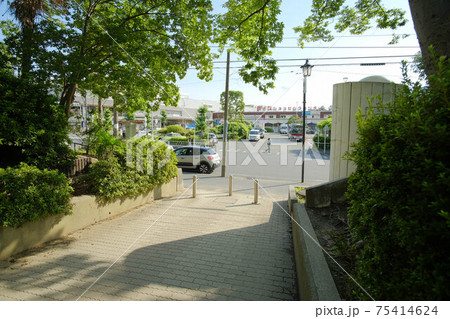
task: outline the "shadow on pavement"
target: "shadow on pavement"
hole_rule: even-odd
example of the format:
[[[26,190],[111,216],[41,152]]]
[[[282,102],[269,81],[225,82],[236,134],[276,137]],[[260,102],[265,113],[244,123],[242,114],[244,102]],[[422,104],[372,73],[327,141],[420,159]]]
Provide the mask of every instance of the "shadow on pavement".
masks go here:
[[[253,226],[209,233],[172,241],[147,246],[132,250],[114,264],[86,293],[81,300],[252,300],[297,300],[295,269],[292,248],[291,228],[289,218],[279,206],[286,207],[286,202],[274,202],[270,216],[267,222]],[[34,254],[21,256],[15,263],[0,262],[0,300],[76,300],[113,262],[122,252],[117,250],[117,256],[101,256],[101,248],[97,256],[72,249],[70,242],[60,247],[52,247],[52,253],[45,259],[49,251],[35,252],[41,256],[33,260]],[[226,214],[227,212],[218,211],[213,214]]]

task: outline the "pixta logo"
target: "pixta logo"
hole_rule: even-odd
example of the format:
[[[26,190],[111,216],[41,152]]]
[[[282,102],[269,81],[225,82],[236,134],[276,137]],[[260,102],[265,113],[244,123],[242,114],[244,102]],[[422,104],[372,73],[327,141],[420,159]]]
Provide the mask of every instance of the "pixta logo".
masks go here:
[[[146,173],[149,175],[153,175],[155,168],[160,169],[166,165],[171,159],[171,150],[161,141],[154,142],[149,138],[143,138],[140,142],[136,143],[142,137],[136,136],[128,140],[126,144],[126,165],[137,170],[137,171]],[[164,149],[162,158],[157,159],[155,155],[157,150],[163,147]]]

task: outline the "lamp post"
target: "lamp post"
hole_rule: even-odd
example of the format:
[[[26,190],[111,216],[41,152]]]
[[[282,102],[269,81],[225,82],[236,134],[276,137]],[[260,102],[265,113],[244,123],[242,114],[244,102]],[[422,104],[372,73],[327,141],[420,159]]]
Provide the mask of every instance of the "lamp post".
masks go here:
[[[307,79],[311,74],[312,68],[313,66],[308,63],[308,58],[303,66],[301,66],[303,73],[303,111],[302,115],[303,121],[303,129],[302,135],[303,133],[302,144],[302,168],[301,181],[303,184],[304,180],[304,169],[305,165],[304,161],[305,155],[305,147],[306,129],[305,131],[306,125],[306,95],[307,83]]]

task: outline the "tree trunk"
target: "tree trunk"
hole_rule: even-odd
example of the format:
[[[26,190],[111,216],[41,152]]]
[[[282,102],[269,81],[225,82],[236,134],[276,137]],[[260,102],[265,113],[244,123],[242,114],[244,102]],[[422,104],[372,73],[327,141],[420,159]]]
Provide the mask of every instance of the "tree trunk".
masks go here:
[[[75,83],[70,83],[66,84],[63,90],[63,92],[61,96],[60,105],[63,105],[65,108],[65,113],[67,118],[69,118],[71,114],[70,115],[71,108],[78,85]]]
[[[114,126],[113,133],[114,137],[118,138],[119,134],[119,129],[118,116],[118,112],[115,106],[115,102],[114,105],[113,109],[114,119]]]
[[[444,56],[448,59],[450,55],[450,42],[448,38],[450,34],[450,0],[409,0],[409,3],[414,25],[421,49],[426,74],[429,76],[436,73],[432,57],[428,48],[431,44],[433,47],[437,57]]]
[[[23,26],[22,31],[23,37],[22,41],[21,64],[21,78],[25,78],[29,76],[32,68],[32,58],[34,45],[33,34],[34,30],[32,25],[30,26]]]
[[[98,97],[98,123],[100,124],[102,122],[103,116],[103,112],[102,101],[101,97]]]

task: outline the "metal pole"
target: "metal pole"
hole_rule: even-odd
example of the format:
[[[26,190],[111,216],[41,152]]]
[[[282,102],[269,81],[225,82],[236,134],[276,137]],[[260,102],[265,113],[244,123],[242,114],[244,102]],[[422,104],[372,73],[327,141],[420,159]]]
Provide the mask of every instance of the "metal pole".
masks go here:
[[[193,178],[193,198],[196,198],[197,188],[197,179],[198,181],[197,175],[194,175]]]
[[[254,204],[258,204],[258,197],[259,187],[259,183],[257,179],[255,179],[254,182]]]
[[[304,76],[303,87],[303,115],[302,113],[303,121],[303,130],[302,149],[302,164],[301,181],[303,184],[304,180],[304,170],[305,146],[305,142],[306,136],[305,136],[306,116],[306,92],[307,78],[308,77]]]
[[[231,174],[229,177],[229,196],[232,196],[233,184],[233,177]]]
[[[229,80],[230,58],[230,51],[227,51],[227,57],[226,78],[225,97],[224,116],[223,137],[223,149],[222,164],[221,177],[225,177],[226,173],[227,148],[227,127],[228,109],[229,87]]]

